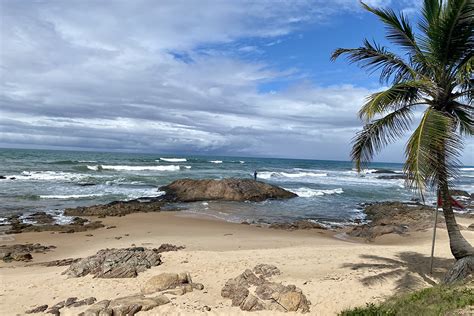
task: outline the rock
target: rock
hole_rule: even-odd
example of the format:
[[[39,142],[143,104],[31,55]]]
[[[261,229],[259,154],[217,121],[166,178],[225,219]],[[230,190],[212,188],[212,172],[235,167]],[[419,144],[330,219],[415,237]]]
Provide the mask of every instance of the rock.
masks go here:
[[[180,291],[178,290],[175,295],[181,295],[185,293],[193,291],[193,285],[191,277],[189,273],[162,273],[152,277],[146,283],[142,285],[141,290],[142,294],[150,294],[161,291],[172,289],[179,287],[183,289],[183,293],[179,294]],[[203,286],[197,283],[195,288],[202,287],[203,289]]]
[[[474,224],[470,224],[467,229],[473,231],[474,231]]]
[[[392,170],[388,169],[378,169],[373,172],[375,174],[395,174],[396,172]]]
[[[36,212],[34,213],[29,215],[25,218],[29,221],[32,221],[38,224],[51,224],[55,222],[55,221],[54,217],[50,214],[48,214],[45,212]]]
[[[66,300],[64,306],[67,307],[74,304],[75,303],[76,303],[78,298],[76,297],[71,297],[67,299]]]
[[[177,246],[170,244],[163,244],[158,248],[158,252],[163,252],[176,251],[181,250],[186,248],[183,246]]]
[[[79,307],[81,306],[94,304],[96,302],[96,298],[94,297],[90,297],[88,298],[74,302],[71,306],[74,307]]]
[[[417,231],[422,231],[431,228],[433,224],[433,216],[434,208],[416,203],[388,202],[383,202],[366,205],[364,211],[370,223],[352,227],[346,233],[351,236],[364,238],[368,240],[372,240],[380,236],[393,233],[400,234],[404,234]],[[444,228],[444,219],[441,212],[438,217],[438,225]]]
[[[164,202],[157,198],[148,198],[148,200],[144,202],[140,199],[133,200],[129,201],[118,201],[114,202],[104,205],[98,205],[87,207],[68,208],[64,210],[64,214],[68,216],[97,216],[101,217],[110,216],[122,216],[133,213],[142,212],[158,212],[164,204]]]
[[[269,199],[285,199],[298,196],[297,195],[282,188],[265,183],[248,179],[237,179],[231,178],[222,180],[206,179],[183,179],[177,180],[166,186],[161,187],[160,190],[167,193],[162,198],[167,201],[180,202],[188,202],[214,200],[233,201],[261,201]]]
[[[395,175],[387,175],[377,176],[377,179],[392,180],[402,179],[406,179],[406,175],[402,174],[397,174]]]
[[[290,230],[311,229],[320,229],[325,230],[329,229],[325,226],[321,224],[306,220],[299,220],[301,221],[297,221],[289,223],[282,223],[276,222],[269,225],[269,228],[276,229]]]
[[[48,305],[41,305],[37,307],[36,307],[25,312],[27,314],[38,313],[46,311],[46,310],[48,307]]]
[[[154,297],[146,297],[143,295],[133,295],[115,299],[110,301],[108,300],[101,301],[93,305],[86,310],[83,314],[83,316],[88,316],[111,315],[117,316],[134,315],[140,311],[147,311],[152,309],[158,306],[166,304],[170,302],[168,298],[163,295],[159,295]]]
[[[6,179],[8,178],[2,175],[0,175],[0,179],[3,179],[1,180]]]
[[[14,217],[9,219],[11,227],[4,232],[7,234],[16,234],[24,232],[32,232],[51,231],[67,233],[80,232],[100,228],[105,226],[98,221],[92,222],[78,217],[74,218],[70,224],[62,225],[57,224],[49,222],[50,218],[48,214],[43,215],[39,211],[35,217],[36,219],[42,221],[42,224],[38,225],[34,225],[25,223],[18,217]]]
[[[281,293],[276,296],[279,297],[275,300],[287,311],[300,311],[304,313],[309,312],[308,302],[305,296],[301,292],[295,291],[290,291]]]
[[[33,259],[31,253],[44,253],[53,249],[57,247],[53,246],[44,246],[40,244],[16,244],[12,245],[0,245],[0,256],[4,262],[19,261],[29,261]]]
[[[239,306],[241,310],[247,311],[266,310],[292,311],[309,312],[310,303],[306,298],[300,289],[293,285],[285,285],[278,283],[268,281],[266,278],[280,273],[279,269],[271,265],[261,264],[254,267],[253,271],[261,275],[258,278],[252,271],[247,269],[240,275],[227,281],[221,291],[221,297],[232,299],[232,306]],[[254,293],[250,292],[255,288]]]
[[[267,278],[275,275],[279,275],[281,273],[279,269],[276,266],[267,264],[260,264],[256,266],[255,266],[253,270],[253,272],[261,277]]]
[[[39,263],[39,265],[46,266],[46,267],[59,266],[68,266],[81,260],[81,258],[65,258],[67,259],[63,259],[55,260],[47,262]]]
[[[141,247],[133,248],[111,249],[100,250],[94,255],[83,259],[73,264],[63,273],[71,277],[79,277],[91,274],[98,278],[123,278],[136,277],[138,273],[150,268],[161,264],[161,256],[156,249],[148,249]]]
[[[113,229],[117,227],[113,225],[111,226],[106,226],[106,229]]]

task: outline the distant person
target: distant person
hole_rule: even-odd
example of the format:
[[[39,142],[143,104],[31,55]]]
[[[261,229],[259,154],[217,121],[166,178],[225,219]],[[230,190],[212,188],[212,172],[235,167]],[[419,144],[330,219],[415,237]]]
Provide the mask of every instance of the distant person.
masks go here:
[[[257,181],[257,172],[255,169],[254,174],[254,180]]]

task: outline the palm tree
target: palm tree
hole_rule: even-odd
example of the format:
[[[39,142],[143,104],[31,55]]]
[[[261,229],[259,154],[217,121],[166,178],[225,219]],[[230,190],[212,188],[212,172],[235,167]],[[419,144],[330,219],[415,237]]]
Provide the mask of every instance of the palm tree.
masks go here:
[[[404,54],[397,54],[382,46],[365,40],[362,47],[350,49],[340,48],[333,52],[332,61],[344,54],[351,63],[355,63],[371,72],[379,71],[381,83],[388,85],[388,89],[369,95],[359,112],[359,116],[365,123],[365,127],[353,138],[352,158],[359,171],[379,151],[386,145],[403,136],[411,127],[415,110],[424,109],[420,122],[406,144],[404,171],[407,177],[407,183],[410,187],[418,190],[424,200],[424,193],[430,189],[436,190],[440,198],[450,240],[450,249],[457,262],[452,271],[460,276],[474,270],[474,249],[461,234],[454,215],[449,191],[456,174],[464,138],[474,136],[474,108],[473,104],[474,86],[473,70],[474,66],[474,0],[424,0],[416,33],[406,16],[391,9],[374,8],[362,3],[363,8],[377,16],[385,25],[387,33],[386,38]]]

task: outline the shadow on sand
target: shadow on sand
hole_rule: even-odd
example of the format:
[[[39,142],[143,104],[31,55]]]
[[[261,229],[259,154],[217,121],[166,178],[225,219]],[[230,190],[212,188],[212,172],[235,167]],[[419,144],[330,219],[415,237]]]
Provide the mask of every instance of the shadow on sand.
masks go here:
[[[395,259],[373,255],[363,255],[359,256],[365,261],[362,263],[347,263],[342,265],[343,268],[349,268],[353,270],[365,270],[375,274],[361,278],[360,280],[364,285],[368,286],[387,281],[390,279],[395,279],[396,285],[396,289],[400,291],[414,290],[427,285],[435,285],[441,280],[446,272],[454,263],[454,259],[438,258],[435,257],[433,267],[433,275],[429,274],[430,262],[430,257],[416,252],[402,252],[397,255]]]

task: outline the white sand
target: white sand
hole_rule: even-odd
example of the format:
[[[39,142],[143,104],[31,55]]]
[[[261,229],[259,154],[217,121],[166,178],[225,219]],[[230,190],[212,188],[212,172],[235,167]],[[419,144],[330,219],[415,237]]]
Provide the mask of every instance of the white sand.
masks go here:
[[[11,241],[0,241],[3,244],[38,242],[44,245],[54,245],[58,248],[46,254],[34,254],[33,263],[72,257],[85,257],[105,248],[137,246],[156,247],[163,243],[187,246],[185,250],[163,253],[163,265],[152,268],[132,279],[94,279],[90,276],[79,278],[68,278],[60,273],[67,267],[25,266],[25,263],[0,263],[0,315],[24,314],[27,309],[44,304],[52,305],[73,295],[80,299],[93,296],[100,300],[113,298],[138,293],[140,285],[152,276],[164,272],[190,272],[195,282],[204,283],[204,291],[195,291],[176,298],[170,296],[173,302],[138,315],[185,315],[194,314],[227,315],[248,314],[237,307],[231,307],[231,301],[221,297],[220,293],[225,281],[260,263],[275,264],[283,273],[272,279],[299,287],[312,303],[310,315],[334,315],[344,309],[377,301],[401,291],[408,286],[425,287],[438,280],[452,263],[446,231],[439,228],[436,249],[435,273],[432,277],[428,275],[431,238],[432,231],[422,232],[403,237],[391,235],[378,238],[376,243],[351,242],[334,238],[332,233],[315,230],[290,232],[222,222],[208,219],[186,217],[179,213],[161,213],[134,214],[123,217],[103,219],[104,224],[118,226],[114,229],[103,229],[75,234],[27,233],[14,235]],[[71,309],[61,309],[61,315],[76,315],[87,307]],[[474,232],[464,230],[463,235],[474,244]],[[369,264],[366,268],[353,269],[354,265],[360,263]],[[277,315],[273,312],[251,312],[256,315]],[[474,219],[459,219],[462,224],[469,225]],[[199,311],[206,305],[212,308],[210,312]],[[373,277],[371,282],[363,282],[366,277]],[[89,238],[86,234],[95,235]]]

